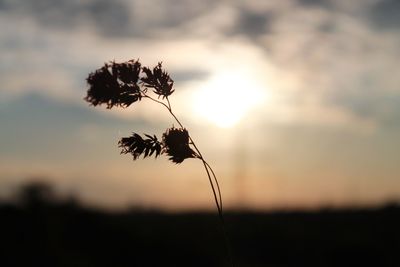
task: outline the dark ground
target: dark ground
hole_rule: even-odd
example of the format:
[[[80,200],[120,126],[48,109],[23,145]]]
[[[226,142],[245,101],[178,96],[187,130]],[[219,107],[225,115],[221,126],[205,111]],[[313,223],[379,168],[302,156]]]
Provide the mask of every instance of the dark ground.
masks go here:
[[[144,211],[133,211],[121,213],[108,213],[81,207],[73,201],[65,201],[55,200],[45,187],[35,185],[26,188],[21,195],[18,204],[0,203],[0,266],[229,266],[223,237],[217,215],[213,213],[190,213],[172,214]],[[328,210],[316,212],[278,212],[270,213],[232,212],[226,214],[226,222],[231,241],[236,267],[246,266],[297,267],[305,266],[310,267],[353,266],[400,267],[400,207],[396,205],[388,205],[382,208],[368,209]]]

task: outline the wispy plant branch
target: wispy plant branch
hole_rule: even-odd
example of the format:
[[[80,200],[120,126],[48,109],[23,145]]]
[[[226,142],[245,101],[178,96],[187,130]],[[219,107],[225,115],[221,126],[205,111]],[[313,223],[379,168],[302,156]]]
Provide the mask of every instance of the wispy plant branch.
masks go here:
[[[166,130],[159,141],[156,135],[145,134],[143,137],[134,132],[130,137],[123,137],[117,144],[121,149],[121,154],[131,154],[135,160],[142,156],[144,158],[152,156],[158,157],[162,154],[166,154],[172,162],[178,164],[189,158],[196,158],[201,160],[207,175],[216,205],[222,228],[230,262],[233,267],[230,245],[226,229],[223,213],[222,193],[215,173],[209,164],[205,159],[189,133],[173,111],[169,98],[175,90],[173,88],[174,82],[166,71],[162,67],[162,62],[158,63],[153,69],[147,67],[143,67],[139,61],[131,60],[121,63],[117,63],[113,61],[107,63],[102,67],[89,74],[87,81],[89,87],[85,100],[94,106],[105,104],[108,109],[115,107],[126,108],[143,99],[148,99],[165,107],[178,125],[178,128],[173,127]],[[155,97],[149,95],[154,93]]]

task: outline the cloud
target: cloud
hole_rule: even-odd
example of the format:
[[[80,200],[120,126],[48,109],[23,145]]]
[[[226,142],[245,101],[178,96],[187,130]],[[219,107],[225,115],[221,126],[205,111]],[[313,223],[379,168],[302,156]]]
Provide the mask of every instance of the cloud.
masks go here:
[[[248,159],[259,170],[255,181],[261,181],[267,176],[261,169],[276,169],[278,177],[288,177],[288,185],[295,181],[292,193],[297,185],[309,186],[310,179],[328,176],[332,181],[373,179],[380,182],[383,176],[396,178],[398,171],[398,139],[400,108],[400,74],[397,60],[400,56],[399,36],[395,26],[398,20],[389,13],[398,7],[394,1],[299,0],[265,1],[129,0],[106,1],[102,0],[23,1],[0,0],[0,75],[1,165],[1,169],[21,177],[34,171],[69,177],[91,176],[91,180],[77,179],[70,182],[77,187],[89,188],[101,178],[105,189],[116,180],[122,179],[115,192],[131,186],[153,198],[146,190],[155,184],[159,192],[173,192],[161,187],[175,185],[170,179],[202,180],[197,174],[182,178],[178,173],[163,172],[164,165],[155,169],[151,160],[133,166],[131,158],[119,156],[115,141],[133,131],[160,133],[173,122],[156,104],[140,103],[128,110],[110,110],[88,107],[84,101],[86,76],[108,60],[122,61],[139,58],[144,65],[153,66],[160,60],[174,79],[176,91],[171,99],[178,116],[189,128],[218,166],[229,170],[237,136],[248,135],[244,145],[249,145],[249,155],[256,151],[264,157]],[[195,119],[192,114],[191,92],[207,86],[209,79],[220,73],[245,69],[265,90],[268,99],[256,109],[252,110],[238,128],[221,130]],[[99,198],[107,191],[97,187],[88,197]],[[231,173],[226,172],[228,188]],[[276,175],[269,170],[268,180]],[[207,140],[218,140],[209,146]],[[151,173],[139,166],[149,167]]]
[[[382,0],[377,2],[371,6],[368,14],[371,21],[374,26],[379,30],[398,30],[400,25],[400,2],[396,0]]]
[[[38,94],[31,93],[21,97],[10,100],[0,105],[0,116],[2,127],[0,142],[1,150],[0,157],[11,158],[22,158],[26,160],[47,162],[57,164],[63,161],[77,161],[82,160],[94,150],[106,157],[108,149],[118,154],[116,143],[121,136],[117,135],[130,135],[133,125],[144,130],[151,128],[158,129],[157,125],[151,125],[140,119],[124,119],[120,117],[114,117],[109,114],[103,115],[92,108],[83,107],[74,103],[66,103]],[[93,137],[89,138],[84,130],[89,128],[98,130],[90,132]],[[105,139],[110,141],[105,144],[101,145]],[[75,154],[79,150],[79,155]]]
[[[202,81],[206,80],[207,78],[210,74],[208,71],[199,69],[193,69],[189,70],[180,70],[174,71],[174,75],[173,78],[174,82],[180,84],[185,82]]]
[[[40,0],[33,2],[19,0],[14,1],[6,1],[0,2],[0,11],[6,12],[16,17],[30,18],[41,26],[52,30],[74,30],[88,27],[105,36],[109,37],[153,37],[160,34],[165,30],[183,26],[202,14],[211,10],[216,6],[215,1],[175,0],[168,1],[158,0],[136,0],[132,1],[124,0],[109,1],[105,0],[88,0],[84,1],[76,0]]]
[[[179,90],[184,90],[192,82],[203,82],[220,68],[226,68],[236,61],[242,61],[242,65],[256,69],[265,68],[266,76],[272,71],[282,82],[271,89],[284,98],[293,100],[278,102],[283,106],[293,106],[307,113],[310,108],[308,102],[312,102],[315,108],[325,107],[325,114],[341,114],[347,110],[350,121],[380,119],[380,110],[386,105],[396,105],[389,101],[372,101],[390,95],[396,97],[399,78],[395,59],[400,53],[396,44],[398,37],[394,34],[378,32],[361,18],[368,15],[368,4],[348,6],[344,1],[284,1],[272,4],[261,1],[236,2],[194,1],[173,0],[173,3],[159,0],[107,2],[103,0],[73,1],[61,0],[57,1],[41,0],[34,4],[24,1],[3,1],[1,24],[6,25],[1,33],[0,49],[5,52],[0,55],[0,60],[5,63],[0,66],[0,76],[3,83],[2,91],[12,94],[23,94],[34,90],[58,98],[82,101],[84,95],[86,75],[108,60],[125,60],[138,57],[146,65],[153,65],[160,60],[164,61]],[[382,14],[391,10],[387,5],[392,1],[378,1],[376,12]],[[390,108],[387,116],[396,116],[396,108]],[[254,53],[259,56],[251,59],[245,56]],[[319,113],[323,122],[324,111]]]
[[[130,7],[124,2],[119,0],[110,2],[105,0],[90,0],[86,1],[70,0],[58,0],[54,1],[50,0],[27,1],[18,0],[14,1],[9,1],[3,4],[3,9],[9,14],[16,16],[29,17],[44,27],[52,29],[70,29],[85,26],[88,24],[92,25],[101,32],[110,35],[118,35],[127,31],[130,24]]]
[[[274,18],[272,12],[267,12],[259,13],[254,11],[242,9],[240,12],[236,23],[232,29],[232,34],[238,34],[247,36],[250,38],[256,38],[262,35],[268,34],[270,30],[270,24]]]
[[[328,0],[297,0],[297,1],[300,6],[311,7],[315,7],[315,6],[319,7],[328,8],[332,8],[334,4],[332,1]]]
[[[296,80],[295,84],[284,85],[286,89],[280,93],[284,98],[293,100],[280,104],[283,109],[295,114],[304,114],[296,119],[306,122],[308,117],[314,123],[326,121],[326,124],[340,122],[350,125],[368,125],[386,125],[385,121],[399,117],[396,100],[400,94],[397,86],[400,82],[397,64],[393,59],[400,55],[400,50],[398,46],[399,37],[396,33],[390,34],[373,27],[364,19],[373,13],[389,20],[381,24],[386,30],[392,28],[397,17],[392,17],[390,13],[398,8],[394,1],[379,1],[374,5],[361,1],[351,4],[341,1],[315,1],[301,0],[288,5],[275,4],[277,6],[258,10],[253,8],[251,12],[256,12],[258,19],[242,19],[252,13],[245,9],[238,10],[234,34],[245,36],[265,51],[266,56],[279,71],[281,80]]]

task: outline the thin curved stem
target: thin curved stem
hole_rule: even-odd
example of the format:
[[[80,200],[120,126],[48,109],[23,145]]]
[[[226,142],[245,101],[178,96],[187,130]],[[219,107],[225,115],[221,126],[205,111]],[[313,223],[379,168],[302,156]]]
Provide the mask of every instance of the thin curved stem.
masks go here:
[[[219,197],[220,207],[222,213],[223,207],[222,200],[222,196],[220,188],[217,177],[216,176],[213,170],[209,164],[205,161],[204,162],[210,170],[213,176],[215,182],[217,186]]]
[[[149,98],[151,100],[164,106],[169,110],[170,110],[170,107],[165,104],[165,103],[154,98],[144,93],[143,92],[143,96],[141,97]]]
[[[171,111],[171,105],[168,97],[166,97],[166,98],[168,105],[168,106]]]
[[[207,173],[209,173],[208,169],[206,168],[209,168],[212,174],[214,179],[217,186],[219,200],[219,204],[217,200],[217,206],[219,206],[219,212],[223,213],[222,212],[222,197],[220,187],[216,176],[213,170],[209,164],[204,159],[200,151],[193,140],[191,136],[189,136],[191,143],[195,149],[198,154],[200,159],[202,160]],[[170,113],[174,118],[176,121],[180,126],[180,127],[184,128],[184,126],[182,124],[172,111],[170,103],[168,98],[167,96],[167,100],[169,108],[168,109]],[[213,184],[210,180],[210,182],[213,188]],[[166,106],[165,103],[164,106]]]
[[[193,140],[189,134],[189,139],[194,148],[195,149],[199,159],[202,161],[204,167],[211,187],[213,194],[214,199],[217,207],[218,213],[221,223],[222,229],[224,236],[226,246],[230,262],[232,267],[234,266],[230,243],[227,232],[223,215],[222,204],[222,196],[218,180],[215,173],[211,167],[203,157],[200,151]],[[151,100],[162,105],[166,108],[181,128],[185,128],[173,112],[171,106],[169,99],[166,97],[167,104],[154,98],[150,96],[143,92],[143,97],[149,98]],[[212,178],[210,177],[212,173]],[[215,186],[214,184],[215,181]],[[215,187],[216,184],[216,189]]]
[[[214,185],[212,181],[212,179],[208,168],[207,167],[207,163],[204,159],[200,158],[204,166],[210,183],[213,193],[214,198],[218,211],[220,217],[222,217],[222,208],[219,202],[218,201],[217,196]],[[220,196],[220,194],[219,187],[218,188],[218,192]]]
[[[213,176],[213,178],[217,186],[218,197],[218,201],[216,196],[215,195],[216,203],[219,212],[222,213],[222,196],[220,188],[217,177],[216,177],[215,173],[209,164],[204,159],[200,151],[193,140],[191,136],[189,136],[190,141],[199,156],[199,157],[202,161],[208,176],[209,176],[210,184],[213,190],[213,193],[216,194],[215,191],[214,185],[210,176],[209,170],[210,170]],[[169,100],[167,96],[166,98],[168,105],[167,105],[163,102],[156,99],[144,93],[144,97],[148,98],[153,101],[162,105],[168,109],[169,113],[170,113],[181,128],[185,128],[173,112],[171,106],[171,105]]]

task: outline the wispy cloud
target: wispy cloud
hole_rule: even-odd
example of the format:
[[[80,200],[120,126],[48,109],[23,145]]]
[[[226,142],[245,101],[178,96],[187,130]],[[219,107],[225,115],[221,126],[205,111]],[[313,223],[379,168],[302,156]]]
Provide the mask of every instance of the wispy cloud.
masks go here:
[[[195,79],[203,83],[216,68],[211,66],[229,66],[218,62],[228,62],[235,57],[245,65],[268,65],[281,82],[274,82],[274,86],[264,85],[280,97],[280,109],[291,110],[293,114],[303,114],[310,110],[319,110],[320,121],[334,122],[330,114],[339,114],[342,118],[348,112],[346,121],[353,123],[357,121],[371,121],[378,124],[382,121],[391,121],[390,116],[397,117],[396,100],[400,94],[397,86],[400,82],[395,59],[400,53],[398,44],[400,37],[394,26],[398,23],[394,14],[398,7],[397,2],[389,0],[375,1],[357,1],[357,5],[343,1],[315,0],[284,1],[273,4],[260,1],[214,2],[182,1],[176,0],[174,5],[163,1],[117,1],[112,3],[101,0],[79,1],[50,1],[42,0],[34,4],[24,1],[3,1],[1,7],[1,23],[5,26],[1,34],[1,74],[3,94],[21,94],[31,91],[43,92],[57,98],[78,99],[83,95],[85,74],[102,64],[105,60],[135,58],[140,58],[153,64],[160,60],[167,62],[173,75],[182,85]],[[236,44],[238,48],[245,45],[247,50],[262,51],[262,58],[246,60],[245,55],[225,53],[221,55],[222,50],[227,51]],[[297,120],[308,117],[301,115]]]
[[[87,74],[109,60],[123,61],[138,58],[146,65],[154,65],[161,59],[175,81],[176,92],[172,101],[184,120],[190,122],[201,140],[211,140],[215,138],[203,128],[205,122],[193,117],[192,92],[206,86],[210,79],[222,72],[246,70],[261,84],[267,96],[265,102],[245,118],[245,122],[234,131],[250,132],[247,142],[257,157],[248,156],[257,167],[254,185],[258,182],[272,186],[283,182],[273,178],[271,183],[264,181],[262,175],[299,179],[293,184],[280,185],[295,194],[296,190],[314,169],[317,176],[331,177],[332,187],[341,188],[345,176],[353,184],[359,183],[362,177],[376,185],[380,174],[386,177],[381,193],[396,184],[393,177],[398,170],[393,159],[399,158],[397,137],[400,127],[400,73],[397,60],[400,56],[399,2],[395,0],[340,1],[326,0],[241,1],[153,0],[118,1],[92,0],[64,0],[12,1],[2,0],[0,4],[0,100],[2,131],[0,158],[10,174],[31,159],[36,170],[46,169],[45,164],[51,162],[55,175],[62,165],[77,166],[76,176],[95,176],[78,161],[74,159],[74,143],[81,145],[81,161],[85,162],[84,156],[93,155],[93,146],[97,154],[104,150],[112,150],[119,131],[123,134],[130,134],[132,123],[140,128],[169,126],[170,121],[160,115],[158,109],[152,105],[143,108],[138,105],[133,111],[105,111],[101,108],[88,111],[83,100],[87,87],[85,81]],[[129,174],[127,161],[123,172],[115,174],[118,149],[113,157],[102,155],[103,161],[110,160],[115,166],[99,170],[95,175],[106,173],[113,177]],[[207,146],[206,150],[222,165],[225,173],[232,162]],[[234,133],[220,132],[228,138],[216,146],[230,156],[233,150],[225,143]],[[58,160],[48,153],[57,148],[56,137],[61,138],[60,146],[66,151]],[[310,193],[306,182],[299,195]],[[152,185],[137,178],[136,182],[148,188]],[[21,152],[26,148],[30,157],[23,157]],[[269,151],[269,158],[258,156]],[[106,141],[110,140],[109,147],[102,147]],[[95,198],[94,190],[89,198]],[[90,188],[88,181],[83,187]],[[94,166],[97,159],[88,165]]]

